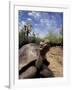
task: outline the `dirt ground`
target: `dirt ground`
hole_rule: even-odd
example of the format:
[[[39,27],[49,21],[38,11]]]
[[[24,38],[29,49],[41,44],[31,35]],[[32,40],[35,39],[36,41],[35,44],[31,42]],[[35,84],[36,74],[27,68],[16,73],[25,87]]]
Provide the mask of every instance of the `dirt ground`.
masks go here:
[[[55,77],[62,77],[63,75],[63,49],[61,47],[57,46],[55,47],[51,47],[47,53],[46,56],[47,59],[50,63],[51,64],[47,67],[53,72],[54,76]]]

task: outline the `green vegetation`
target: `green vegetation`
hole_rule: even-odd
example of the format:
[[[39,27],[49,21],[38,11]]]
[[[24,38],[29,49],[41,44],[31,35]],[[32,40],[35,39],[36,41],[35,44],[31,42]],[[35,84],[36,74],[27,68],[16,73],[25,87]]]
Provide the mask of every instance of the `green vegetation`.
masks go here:
[[[24,24],[24,28],[19,32],[19,48],[20,48],[24,45],[30,43],[34,43],[38,44],[43,40],[44,40],[48,39],[50,43],[50,44],[55,46],[58,45],[63,46],[63,30],[62,28],[58,34],[51,31],[49,32],[48,33],[42,40],[40,37],[38,37],[33,31],[32,35],[29,36],[30,33],[32,29],[32,25],[31,22],[27,22],[25,26]]]
[[[34,43],[39,44],[41,40],[41,39],[37,37],[33,37],[33,36],[28,38],[27,40],[27,37],[25,37],[23,32],[20,32],[19,35],[19,48],[26,44],[30,43]]]
[[[35,43],[39,44],[41,40],[39,37],[38,38],[34,32],[33,32],[31,36],[29,36],[29,35],[32,30],[32,26],[31,22],[26,22],[26,24],[25,24],[23,29],[22,27],[22,29],[19,33],[19,48],[20,48],[24,45],[30,43]]]
[[[59,35],[60,36],[53,34],[49,34],[44,38],[47,39],[51,42],[54,43],[61,43],[63,41],[63,37]]]
[[[20,48],[24,45],[30,43],[34,43],[39,44],[42,39],[41,40],[38,36],[37,38],[36,35],[28,36],[29,37],[26,36],[24,31],[20,31],[22,32],[19,32],[19,48]]]
[[[48,39],[50,42],[50,44],[59,45],[63,46],[63,32],[62,31],[64,30],[60,30],[60,33],[58,34],[51,32],[50,32],[46,35],[44,39]]]

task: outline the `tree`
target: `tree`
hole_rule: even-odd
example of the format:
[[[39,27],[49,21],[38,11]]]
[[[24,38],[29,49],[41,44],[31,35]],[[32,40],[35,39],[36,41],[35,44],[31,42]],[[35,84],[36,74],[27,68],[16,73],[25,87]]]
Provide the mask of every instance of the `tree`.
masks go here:
[[[30,33],[32,29],[32,25],[30,21],[27,21],[25,25],[24,24],[24,29],[25,35],[28,39],[29,36],[29,32]]]

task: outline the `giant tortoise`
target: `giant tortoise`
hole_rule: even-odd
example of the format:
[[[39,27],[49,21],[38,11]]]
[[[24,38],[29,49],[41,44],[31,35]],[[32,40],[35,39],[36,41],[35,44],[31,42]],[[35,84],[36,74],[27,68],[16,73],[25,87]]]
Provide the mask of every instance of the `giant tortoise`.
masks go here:
[[[49,62],[43,57],[45,56],[42,57],[40,50],[40,46],[34,43],[30,43],[23,46],[23,47],[19,49],[19,79],[29,78],[42,77],[40,76],[45,77],[46,77],[50,76],[48,68]]]

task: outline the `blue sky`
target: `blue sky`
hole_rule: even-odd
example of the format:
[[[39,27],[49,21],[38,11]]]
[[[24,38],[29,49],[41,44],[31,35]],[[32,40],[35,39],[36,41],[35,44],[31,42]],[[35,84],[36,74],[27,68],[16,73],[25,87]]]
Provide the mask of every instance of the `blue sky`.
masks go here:
[[[40,37],[44,37],[46,35],[50,32],[57,33],[57,35],[63,26],[63,13],[61,12],[46,12],[40,11],[42,12],[38,11],[31,11],[19,10],[18,15],[18,20],[19,24],[18,22],[19,26],[19,32],[21,30],[27,21],[30,21],[32,24],[32,32],[30,33],[34,32],[34,33],[39,35]]]

